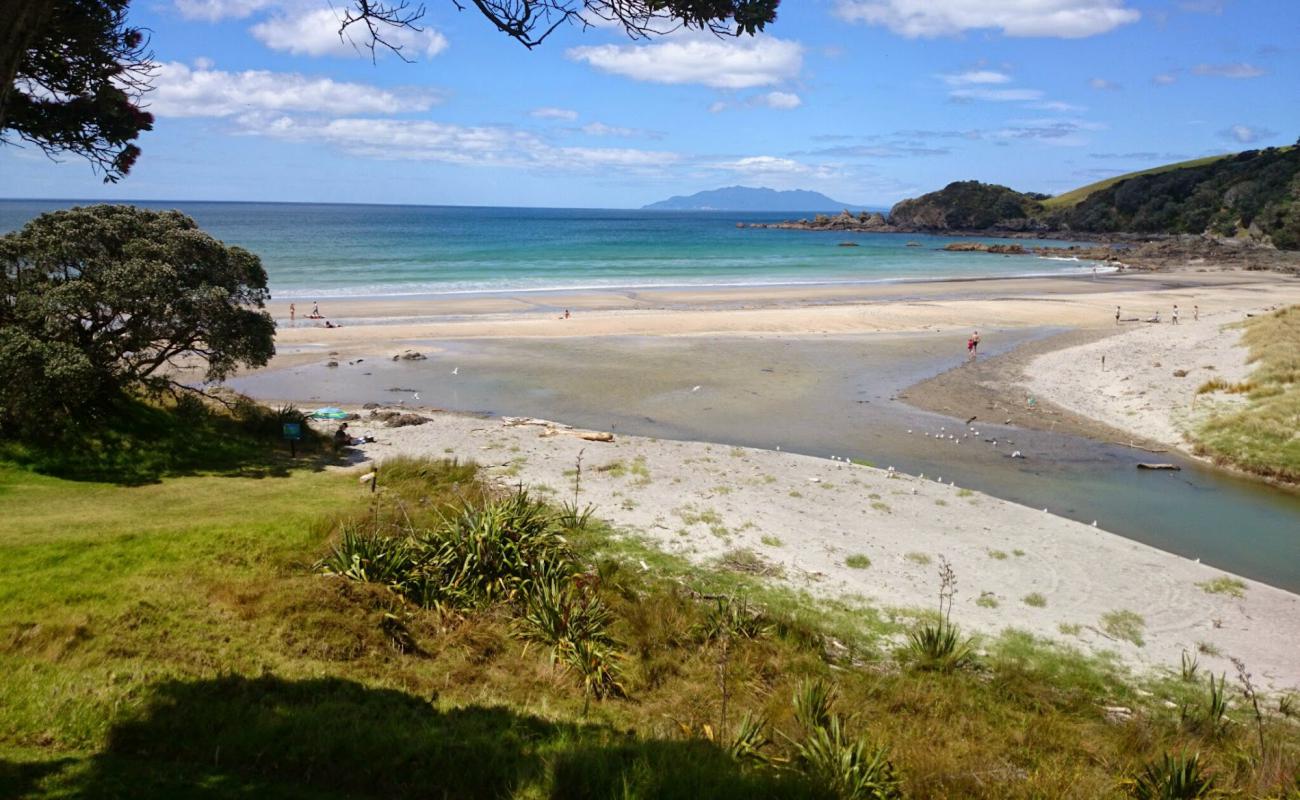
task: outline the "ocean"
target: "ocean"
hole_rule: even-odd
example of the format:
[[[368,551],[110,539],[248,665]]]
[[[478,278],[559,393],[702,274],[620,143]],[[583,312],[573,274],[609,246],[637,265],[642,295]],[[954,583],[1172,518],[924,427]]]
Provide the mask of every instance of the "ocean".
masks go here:
[[[843,283],[1075,273],[1092,270],[1092,262],[942,251],[943,244],[959,239],[915,234],[862,234],[738,228],[736,222],[773,222],[812,214],[772,213],[188,202],[138,202],[144,207],[180,209],[218,239],[247,248],[263,258],[274,298],[300,299],[683,286],[750,286]],[[0,233],[16,229],[40,213],[79,204],[75,201],[0,200]]]

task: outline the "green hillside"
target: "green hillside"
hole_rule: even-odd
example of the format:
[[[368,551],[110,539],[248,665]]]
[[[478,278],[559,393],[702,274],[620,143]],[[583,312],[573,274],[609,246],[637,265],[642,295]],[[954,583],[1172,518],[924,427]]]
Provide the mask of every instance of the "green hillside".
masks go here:
[[[1144,170],[1123,174],[1092,183],[1042,201],[1042,205],[1049,210],[1072,207],[1092,194],[1129,179],[1141,176],[1158,174],[1178,169],[1202,166],[1226,158],[1230,153],[1168,164]]]

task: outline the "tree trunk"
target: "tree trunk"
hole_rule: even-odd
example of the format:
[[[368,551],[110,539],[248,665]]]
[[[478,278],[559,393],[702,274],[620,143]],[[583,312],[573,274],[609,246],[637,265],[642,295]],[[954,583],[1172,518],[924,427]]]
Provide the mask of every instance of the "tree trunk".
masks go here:
[[[55,4],[62,0],[0,0],[0,135],[5,130],[6,108],[20,67],[28,50],[49,17]]]

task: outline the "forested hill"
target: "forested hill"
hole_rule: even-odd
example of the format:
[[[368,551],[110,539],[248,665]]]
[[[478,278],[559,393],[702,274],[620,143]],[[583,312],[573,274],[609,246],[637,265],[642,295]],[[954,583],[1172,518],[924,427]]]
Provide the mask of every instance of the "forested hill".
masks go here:
[[[1300,146],[1247,151],[1217,159],[1137,173],[1100,184],[1091,192],[1074,191],[1053,201],[1044,195],[1018,192],[1007,187],[970,181],[953,183],[939,191],[900,202],[891,210],[889,223],[899,229],[1160,234],[1205,234],[1244,239],[1289,250],[1300,250]]]
[[[1096,232],[1171,233],[1212,234],[1227,237],[1244,237],[1273,244],[1281,249],[1300,249],[1300,146],[1244,152],[1204,164],[1165,171],[1139,174],[1091,193],[1073,205],[1051,210],[1046,218],[1051,228]]]

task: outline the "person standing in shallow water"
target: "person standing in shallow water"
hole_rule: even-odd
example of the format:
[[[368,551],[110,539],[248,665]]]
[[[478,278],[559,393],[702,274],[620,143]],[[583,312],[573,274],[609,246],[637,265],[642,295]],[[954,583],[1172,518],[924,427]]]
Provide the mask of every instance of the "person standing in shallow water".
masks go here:
[[[969,339],[967,344],[968,352],[968,361],[976,360],[977,350],[980,340],[980,336],[978,331],[974,331]]]

